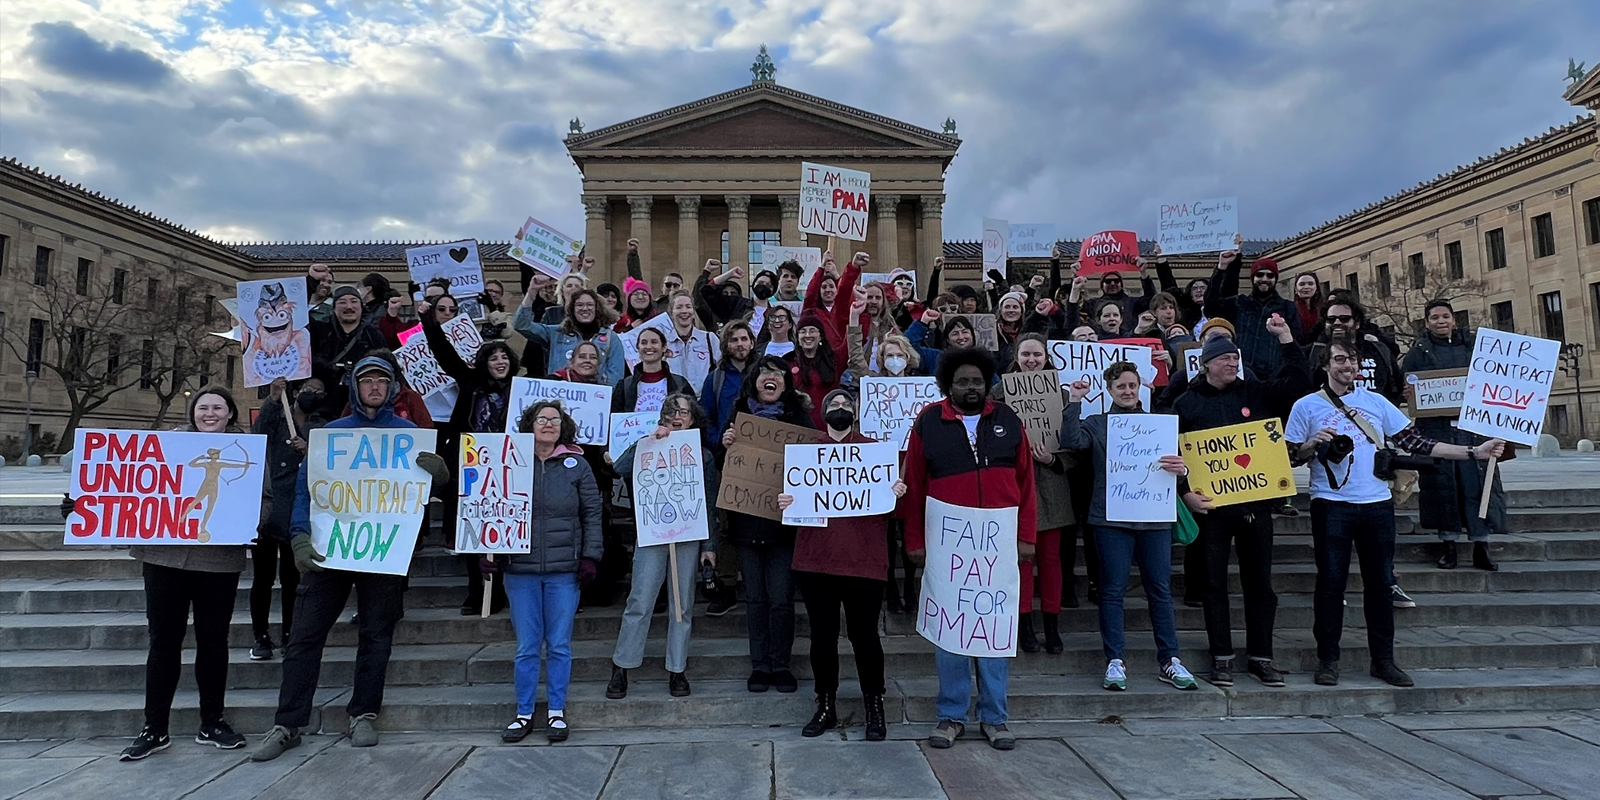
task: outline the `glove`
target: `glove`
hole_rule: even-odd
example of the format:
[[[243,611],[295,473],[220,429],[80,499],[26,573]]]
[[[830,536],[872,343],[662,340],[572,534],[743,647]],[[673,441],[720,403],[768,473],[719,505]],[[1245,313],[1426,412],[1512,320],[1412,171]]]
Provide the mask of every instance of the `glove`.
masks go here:
[[[416,453],[415,460],[417,465],[428,473],[435,483],[444,483],[450,480],[450,470],[444,459],[435,453],[427,452]]]
[[[75,500],[64,492],[63,499],[60,504],[60,512],[63,520],[67,519],[75,510]]]
[[[299,534],[291,537],[291,547],[296,567],[301,573],[312,572],[320,572],[325,569],[318,563],[326,560],[322,554],[318,553],[312,542],[309,534]]]
[[[491,556],[482,556],[479,562],[479,570],[481,575],[486,578],[491,577],[501,572],[503,568],[495,558]]]
[[[581,558],[578,571],[578,579],[580,586],[586,586],[593,582],[597,576],[598,568],[598,563],[594,560],[586,558]]]

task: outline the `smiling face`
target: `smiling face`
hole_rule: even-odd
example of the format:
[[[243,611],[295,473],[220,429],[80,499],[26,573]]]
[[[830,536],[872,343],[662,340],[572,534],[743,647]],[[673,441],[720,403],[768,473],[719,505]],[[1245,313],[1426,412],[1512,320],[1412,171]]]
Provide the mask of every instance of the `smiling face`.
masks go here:
[[[1252,274],[1252,285],[1257,293],[1264,294],[1269,293],[1274,291],[1278,280],[1277,274],[1269,270],[1259,270]]]
[[[910,276],[902,275],[895,278],[893,282],[895,287],[898,298],[902,300],[908,300],[914,297],[915,293],[915,282]]]
[[[1307,274],[1303,274],[1295,278],[1294,289],[1296,297],[1300,298],[1309,299],[1315,295],[1318,287],[1318,283],[1315,275]]]
[[[1208,286],[1208,281],[1200,280],[1194,282],[1191,286],[1189,292],[1191,300],[1196,303],[1203,303]]]
[[[599,364],[599,355],[598,348],[590,342],[584,342],[575,347],[572,353],[569,367],[573,374],[586,378],[593,378],[598,374]]]
[[[639,333],[637,340],[637,349],[641,362],[648,365],[658,365],[663,358],[665,350],[665,336],[656,328],[647,328]]]
[[[735,361],[742,362],[748,359],[754,343],[748,331],[742,328],[737,328],[730,333],[726,340],[728,354]]]
[[[345,325],[352,325],[360,321],[362,310],[362,305],[359,296],[354,294],[347,294],[334,303],[334,316],[341,323]]]
[[[864,291],[866,295],[866,309],[869,314],[875,316],[881,312],[884,306],[884,294],[882,284],[874,284],[867,287]]]
[[[661,412],[660,421],[673,431],[687,430],[692,427],[694,417],[687,400],[681,397],[672,397],[665,402]]]
[[[509,375],[511,367],[509,355],[504,349],[496,348],[488,357],[486,364],[487,371],[490,377],[495,380],[503,380]]]
[[[197,431],[212,433],[223,432],[232,421],[232,416],[224,399],[219,395],[212,393],[201,394],[194,405],[192,422]]]
[[[1238,379],[1240,360],[1238,353],[1227,353],[1216,356],[1202,366],[1210,381],[1213,385],[1225,386]]]
[[[1438,337],[1447,339],[1451,337],[1456,329],[1456,323],[1454,315],[1450,308],[1443,306],[1436,306],[1428,311],[1426,322],[1429,332]]]
[[[821,329],[811,324],[800,328],[797,334],[797,344],[802,351],[808,354],[814,353],[820,344],[823,335]]]
[[[787,341],[793,326],[793,319],[788,309],[784,307],[774,307],[767,312],[765,319],[766,330],[773,341]]]
[[[592,324],[596,318],[598,307],[595,297],[592,293],[585,292],[576,296],[573,300],[573,317],[580,324]]]
[[[692,327],[695,316],[692,301],[688,296],[674,296],[671,305],[671,313],[674,323],[681,329]]]
[[[972,329],[965,325],[955,325],[948,329],[946,335],[947,342],[951,347],[960,348],[974,347],[975,339]]]
[[[1003,321],[1010,323],[1015,322],[1021,319],[1023,312],[1023,306],[1020,300],[1012,297],[1006,297],[1001,303],[999,309],[999,318]]]
[[[837,297],[837,281],[830,277],[824,279],[820,288],[820,296],[821,300],[824,305],[831,306]]]
[[[1331,337],[1342,337],[1349,336],[1355,329],[1355,320],[1351,306],[1344,304],[1334,304],[1328,306],[1324,312],[1324,320]]]
[[[1139,402],[1140,387],[1141,385],[1137,371],[1123,372],[1112,382],[1110,389],[1113,401],[1117,405],[1124,408],[1134,408]]]
[[[1117,294],[1123,291],[1123,280],[1120,274],[1113,272],[1103,274],[1100,282],[1101,288],[1103,294]]]
[[[1354,348],[1341,343],[1331,345],[1329,352],[1329,361],[1325,370],[1330,382],[1342,386],[1350,386],[1359,377],[1361,358]]]
[[[757,378],[755,397],[763,403],[777,403],[782,396],[786,378],[783,373],[767,370],[761,370]]]
[[[635,290],[629,294],[629,308],[636,315],[642,315],[647,314],[653,302],[648,290],[640,288]]]
[[[1047,369],[1051,364],[1044,344],[1038,341],[1030,339],[1024,339],[1018,345],[1016,351],[1016,360],[1019,367],[1024,371],[1032,372]]]
[[[562,417],[560,411],[553,407],[547,407],[539,410],[533,421],[533,430],[536,444],[554,447],[560,439],[562,424]]]

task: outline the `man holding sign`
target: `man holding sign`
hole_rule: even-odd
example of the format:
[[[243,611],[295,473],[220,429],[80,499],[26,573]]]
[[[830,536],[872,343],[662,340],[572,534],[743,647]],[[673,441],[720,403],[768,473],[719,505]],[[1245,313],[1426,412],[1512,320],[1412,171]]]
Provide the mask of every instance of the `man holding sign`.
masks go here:
[[[1015,656],[1018,617],[1031,609],[1031,598],[1020,598],[1019,559],[1032,559],[1037,532],[1032,450],[1021,419],[1006,406],[987,398],[996,367],[990,353],[975,349],[946,350],[937,366],[937,383],[947,399],[923,409],[912,428],[903,472],[907,490],[903,507],[908,551],[915,559],[928,555],[918,619],[918,632],[933,642],[940,687],[936,703],[939,722],[929,738],[930,747],[949,749],[964,730],[974,661],[978,672],[978,714],[981,730],[994,749],[1011,750],[1017,740],[1007,727],[1008,658]]]

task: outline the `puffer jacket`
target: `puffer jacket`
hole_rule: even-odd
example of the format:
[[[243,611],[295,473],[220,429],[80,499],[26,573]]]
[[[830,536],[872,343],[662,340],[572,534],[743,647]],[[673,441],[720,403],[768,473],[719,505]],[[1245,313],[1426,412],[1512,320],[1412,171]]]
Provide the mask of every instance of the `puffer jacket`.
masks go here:
[[[600,562],[602,555],[602,501],[594,475],[580,448],[570,445],[558,445],[546,459],[535,458],[533,464],[531,552],[511,554],[505,568],[506,573],[535,574],[578,572],[581,558]]]

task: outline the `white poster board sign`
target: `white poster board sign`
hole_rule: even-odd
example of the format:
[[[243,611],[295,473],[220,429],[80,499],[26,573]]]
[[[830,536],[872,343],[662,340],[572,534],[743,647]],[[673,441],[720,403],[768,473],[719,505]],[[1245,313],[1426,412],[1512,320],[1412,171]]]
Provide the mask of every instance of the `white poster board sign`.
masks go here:
[[[1051,257],[1057,240],[1055,226],[1051,224],[1037,223],[1014,223],[1009,225],[1007,241],[1008,254],[1012,257],[1047,259]]]
[[[899,448],[892,442],[868,443],[798,444],[786,445],[784,457],[784,492],[795,499],[783,515],[784,524],[799,525],[803,519],[869,516],[892,513],[898,500],[891,490],[899,474]]]
[[[860,430],[862,434],[881,442],[893,442],[901,452],[908,446],[910,429],[916,418],[926,406],[944,398],[933,376],[919,377],[881,378],[870,377],[861,379],[860,412]]]
[[[647,411],[643,412],[631,412],[611,413],[608,450],[613,462],[617,461],[629,446],[653,432],[657,426],[660,418],[659,411]]]
[[[991,270],[997,271],[1004,277],[1007,273],[1007,260],[1010,225],[1006,220],[983,218],[982,252],[982,272],[984,279],[987,279]]]
[[[761,268],[776,273],[780,265],[787,261],[795,261],[802,267],[803,271],[798,290],[803,294],[814,274],[821,268],[822,258],[822,249],[817,247],[785,246],[768,244],[763,246]]]
[[[640,361],[638,351],[638,334],[644,330],[651,329],[662,331],[669,343],[675,336],[675,329],[668,314],[657,314],[634,329],[617,335],[618,340],[622,345],[626,364],[630,370],[637,366]]]
[[[543,400],[557,401],[568,415],[574,419],[577,429],[577,444],[605,445],[609,434],[611,398],[613,387],[556,380],[513,377],[506,423],[508,433],[517,432],[517,425],[525,409]]]
[[[1084,342],[1051,340],[1049,350],[1063,389],[1080,380],[1086,380],[1091,388],[1081,403],[1081,419],[1109,410],[1112,402],[1104,381],[1104,370],[1114,362],[1127,361],[1137,365],[1141,379],[1140,402],[1147,411],[1151,408],[1151,387],[1156,375],[1149,348],[1139,344],[1104,344],[1096,342]]]
[[[428,344],[424,336],[413,336],[399,348],[393,351],[407,385],[425,398],[448,389],[456,389],[456,384],[442,369]]]
[[[925,516],[926,558],[918,617],[918,632],[941,649],[956,655],[983,657],[1015,657],[1019,614],[1022,610],[1017,540],[1017,507],[983,509],[952,505],[928,496]]]
[[[312,346],[308,331],[309,315],[306,280],[298,277],[237,282],[237,296],[230,313],[240,320],[241,361],[245,387],[254,387],[268,384],[277,379],[300,380],[310,378],[312,366]]]
[[[1537,444],[1542,428],[1561,345],[1555,341],[1485,328],[1478,328],[1458,427],[1485,436],[1531,446]]]
[[[311,539],[318,552],[325,556],[324,568],[402,576],[407,573],[420,528],[426,516],[431,484],[430,475],[414,462],[417,453],[435,451],[437,431],[430,429],[405,428],[319,428],[310,432],[306,464],[310,503]]]
[[[633,503],[638,546],[649,546],[707,540],[709,536],[703,457],[699,430],[673,431],[662,439],[647,437],[637,443],[633,472]]]
[[[457,468],[457,487],[458,499],[455,553],[531,553],[531,500],[529,492],[533,484],[534,436],[530,433],[483,433],[465,432],[461,434]]]
[[[1156,241],[1165,255],[1224,251],[1235,248],[1233,240],[1239,229],[1237,197],[1213,198],[1159,204]]]
[[[455,242],[406,249],[406,260],[412,281],[423,287],[435,278],[447,278],[450,282],[450,295],[459,298],[477,296],[485,291],[477,240],[464,240]]]
[[[1176,475],[1161,468],[1159,460],[1162,455],[1178,455],[1178,419],[1175,415],[1118,413],[1107,415],[1106,492],[1106,519],[1110,522],[1176,522]]]
[[[78,428],[75,435],[69,483],[75,506],[65,522],[65,545],[245,545],[256,539],[266,468],[266,436],[234,433],[159,432]]]
[[[870,194],[870,176],[867,172],[803,162],[801,173],[800,208],[799,228],[801,233],[831,236],[859,242],[866,241]]]
[[[480,330],[474,320],[464,314],[459,314],[441,325],[441,329],[462,361],[469,365],[473,364],[477,354],[483,343]]]
[[[558,280],[566,275],[570,268],[566,258],[582,251],[583,243],[565,235],[530,216],[516,232],[508,253],[514,259]]]

